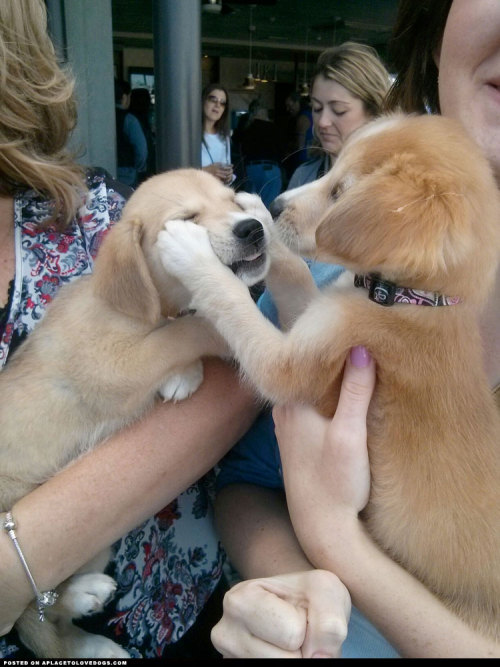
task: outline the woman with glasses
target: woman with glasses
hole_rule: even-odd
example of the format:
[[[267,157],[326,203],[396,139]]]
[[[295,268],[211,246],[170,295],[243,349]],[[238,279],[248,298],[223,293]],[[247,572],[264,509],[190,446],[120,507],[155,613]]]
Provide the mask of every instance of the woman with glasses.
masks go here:
[[[207,86],[202,93],[202,131],[201,164],[202,168],[218,178],[225,184],[229,184],[234,180],[233,169],[231,162],[231,152],[229,126],[229,115],[228,94],[225,88],[216,82]]]

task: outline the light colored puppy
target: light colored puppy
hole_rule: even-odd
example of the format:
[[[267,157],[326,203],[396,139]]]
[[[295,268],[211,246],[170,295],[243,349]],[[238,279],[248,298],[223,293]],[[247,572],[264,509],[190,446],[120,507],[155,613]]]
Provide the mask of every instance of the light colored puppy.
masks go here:
[[[261,315],[227,269],[218,262],[201,229],[169,223],[159,238],[163,259],[192,292],[191,306],[208,316],[233,349],[246,375],[271,402],[303,401],[314,404],[327,416],[334,412],[344,360],[350,347],[364,344],[376,359],[379,377],[367,420],[373,490],[363,518],[378,543],[471,625],[500,640],[500,420],[485,374],[478,315],[492,287],[498,264],[500,245],[500,212],[497,187],[486,160],[456,122],[439,117],[394,115],[376,120],[352,135],[331,171],[318,181],[282,194],[273,205],[281,235],[296,252],[343,265],[348,269],[337,282],[316,295],[286,335],[279,331]],[[295,292],[302,293],[299,280]]]
[[[227,347],[208,323],[195,313],[182,316],[189,306],[190,294],[159,259],[156,237],[168,219],[190,219],[206,229],[216,256],[234,272],[246,287],[263,279],[269,266],[269,231],[258,218],[268,221],[269,215],[258,196],[238,194],[201,170],[177,170],[155,176],[140,186],[126,205],[122,218],[105,238],[95,263],[94,272],[61,289],[44,318],[0,373],[0,511],[7,511],[21,497],[114,432],[141,416],[152,404],[159,390],[165,399],[182,400],[196,390],[203,380],[201,356],[227,354]],[[39,657],[122,657],[126,654],[118,645],[102,637],[86,634],[74,627],[69,619],[99,610],[113,592],[116,584],[110,577],[96,573],[75,577],[61,589],[58,603],[46,610],[46,621],[40,624],[34,604],[16,624],[22,639]],[[99,557],[99,568],[105,565],[107,556]],[[95,562],[83,569],[87,572],[97,566]]]

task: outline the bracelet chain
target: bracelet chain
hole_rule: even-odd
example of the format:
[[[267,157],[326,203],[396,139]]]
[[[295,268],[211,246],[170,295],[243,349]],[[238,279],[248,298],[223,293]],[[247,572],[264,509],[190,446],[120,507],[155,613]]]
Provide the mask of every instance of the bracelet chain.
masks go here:
[[[10,511],[6,513],[3,525],[4,529],[14,544],[24,570],[28,578],[35,595],[40,622],[45,621],[45,608],[53,605],[56,601],[58,597],[58,593],[54,590],[43,591],[39,591],[18,541],[15,531],[17,525]]]

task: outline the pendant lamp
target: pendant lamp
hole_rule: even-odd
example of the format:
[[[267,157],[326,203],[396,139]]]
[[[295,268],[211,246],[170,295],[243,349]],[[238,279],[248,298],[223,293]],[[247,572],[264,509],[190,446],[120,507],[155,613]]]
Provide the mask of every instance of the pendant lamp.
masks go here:
[[[248,74],[245,78],[243,84],[243,89],[248,90],[255,90],[255,81],[254,77],[252,73],[252,34],[255,27],[253,26],[252,21],[253,5],[250,5],[249,38],[249,63]]]
[[[301,85],[300,90],[300,94],[303,98],[309,96],[309,85],[307,81],[307,64],[308,48],[308,44],[309,28],[307,28],[306,35],[305,63],[304,64],[304,79]]]

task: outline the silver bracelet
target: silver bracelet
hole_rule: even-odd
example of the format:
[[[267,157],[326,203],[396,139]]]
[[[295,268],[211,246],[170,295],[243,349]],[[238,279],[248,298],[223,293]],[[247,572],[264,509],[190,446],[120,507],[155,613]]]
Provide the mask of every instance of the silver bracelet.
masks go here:
[[[15,532],[16,524],[11,512],[7,512],[4,520],[3,527],[12,541],[15,547],[24,569],[34,592],[39,615],[39,621],[43,622],[45,619],[44,611],[46,607],[52,606],[56,601],[58,597],[58,593],[54,590],[50,590],[42,592],[39,591],[20,546]]]

